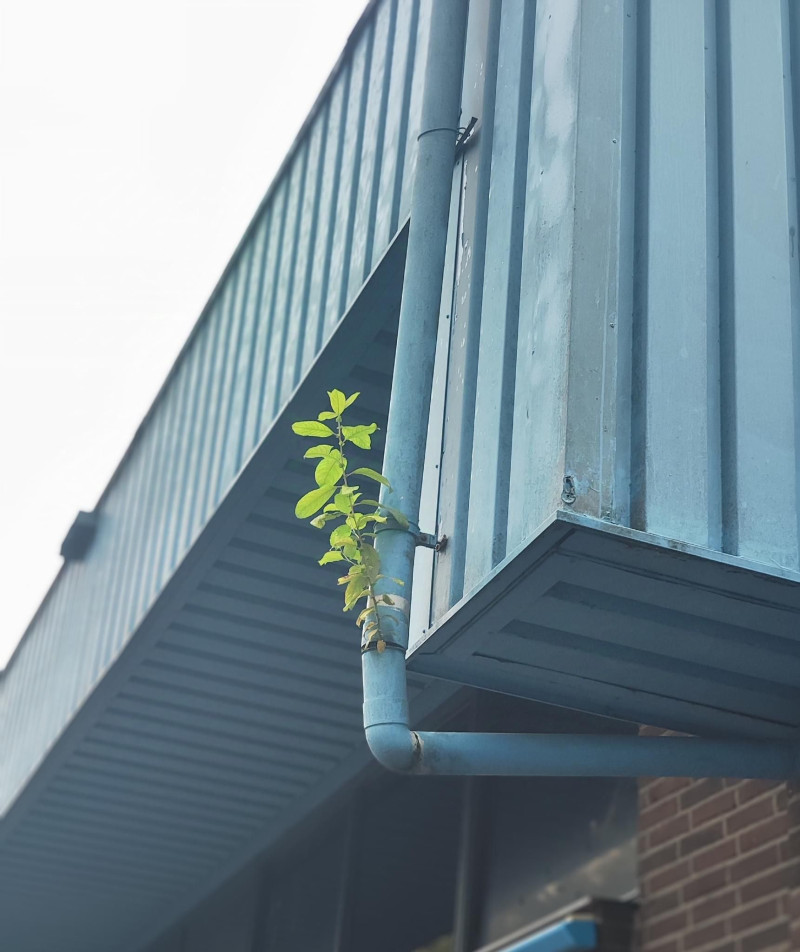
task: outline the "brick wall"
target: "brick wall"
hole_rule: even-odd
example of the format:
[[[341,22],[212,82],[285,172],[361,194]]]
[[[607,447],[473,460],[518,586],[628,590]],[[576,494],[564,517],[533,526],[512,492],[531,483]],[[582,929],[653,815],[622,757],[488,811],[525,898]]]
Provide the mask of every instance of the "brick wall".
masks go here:
[[[642,952],[755,952],[800,949],[800,796],[788,788],[787,783],[706,779],[644,779],[640,784],[639,870],[641,894],[639,941]]]

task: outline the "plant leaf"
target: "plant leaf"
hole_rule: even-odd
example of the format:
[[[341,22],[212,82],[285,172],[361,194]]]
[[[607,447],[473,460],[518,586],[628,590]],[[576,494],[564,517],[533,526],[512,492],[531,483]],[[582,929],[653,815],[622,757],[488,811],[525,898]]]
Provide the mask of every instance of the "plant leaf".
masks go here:
[[[352,475],[363,475],[385,486],[391,490],[391,484],[387,478],[377,471],[368,467],[362,467],[352,471]]]
[[[354,392],[351,396],[347,398],[344,404],[345,409],[354,403],[356,399],[360,396],[360,392]]]
[[[337,489],[337,485],[330,485],[317,488],[306,494],[297,502],[295,509],[295,515],[299,518],[304,519],[313,516],[333,496]]]
[[[401,529],[407,530],[409,527],[409,521],[405,514],[401,511],[385,505],[381,503],[380,507],[391,516]]]
[[[361,548],[362,560],[368,571],[373,577],[379,573],[380,569],[380,557],[374,547],[368,543],[362,543]]]
[[[322,421],[336,418],[336,414],[330,411],[322,411],[318,416],[318,420]]]
[[[345,394],[337,389],[328,392],[329,399],[334,416],[340,416],[346,406],[346,401]]]
[[[335,562],[343,561],[344,557],[340,551],[336,550],[337,551],[329,551],[325,553],[318,563],[320,566]]]
[[[329,455],[319,461],[315,471],[315,479],[318,486],[325,486],[338,483],[342,476],[344,471],[339,461]]]
[[[304,459],[322,458],[326,457],[333,452],[333,448],[327,444],[318,444],[310,448],[304,453]]]
[[[344,594],[345,610],[351,610],[360,598],[368,594],[367,581],[361,576],[356,576],[349,581]]]
[[[346,525],[340,525],[333,530],[330,537],[330,544],[331,548],[335,548],[340,547],[351,542],[352,536],[351,529]]]
[[[336,508],[336,510],[348,516],[353,510],[353,505],[351,496],[340,491],[335,497],[332,505]]]
[[[292,424],[292,431],[298,435],[308,437],[319,437],[334,436],[334,431],[325,424],[317,421],[301,421]]]
[[[333,518],[338,518],[339,513],[333,514],[323,512],[310,521],[310,524],[314,527],[320,529],[324,528],[325,524]]]
[[[342,427],[342,434],[346,440],[348,440],[360,448],[367,449],[371,449],[371,440],[370,435],[377,430],[377,424],[373,423],[368,425],[346,426]]]

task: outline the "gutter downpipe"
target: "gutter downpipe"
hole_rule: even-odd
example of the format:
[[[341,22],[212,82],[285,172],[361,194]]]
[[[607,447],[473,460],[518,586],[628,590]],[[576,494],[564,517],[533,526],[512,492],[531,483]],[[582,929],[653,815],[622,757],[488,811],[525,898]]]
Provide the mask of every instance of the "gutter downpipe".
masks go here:
[[[362,649],[365,735],[371,751],[380,763],[395,771],[419,774],[520,776],[666,776],[782,778],[799,775],[800,753],[797,742],[665,737],[428,732],[410,731],[405,662],[409,636],[408,612],[416,539],[412,532],[388,528],[376,538],[384,575],[383,590],[394,597],[394,607],[380,608],[386,650],[378,654],[373,643]],[[411,204],[410,225],[384,462],[394,490],[382,492],[382,502],[404,512],[415,525],[418,518],[448,226],[450,200],[459,118],[468,0],[436,0],[431,5],[431,23],[416,171]],[[402,588],[390,579],[403,579]]]

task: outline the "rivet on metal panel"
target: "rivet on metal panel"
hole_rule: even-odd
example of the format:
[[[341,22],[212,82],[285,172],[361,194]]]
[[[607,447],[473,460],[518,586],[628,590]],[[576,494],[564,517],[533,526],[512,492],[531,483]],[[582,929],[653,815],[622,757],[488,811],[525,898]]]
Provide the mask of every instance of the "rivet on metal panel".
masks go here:
[[[576,500],[575,482],[572,476],[565,475],[563,482],[563,486],[561,498],[564,503],[571,506]]]

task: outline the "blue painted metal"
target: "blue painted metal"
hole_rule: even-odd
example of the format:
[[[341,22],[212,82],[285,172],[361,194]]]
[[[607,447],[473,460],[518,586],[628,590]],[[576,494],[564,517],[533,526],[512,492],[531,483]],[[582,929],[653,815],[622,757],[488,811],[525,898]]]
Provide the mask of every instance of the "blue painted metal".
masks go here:
[[[597,946],[597,928],[595,922],[590,919],[574,918],[561,922],[505,948],[502,952],[588,952]]]
[[[124,650],[291,397],[407,218],[415,140],[419,127],[419,97],[430,13],[428,3],[381,0],[370,4],[171,371],[97,505],[97,535],[84,560],[65,563],[10,662],[0,686],[2,717],[16,729],[4,734],[0,780],[0,814],[8,808],[67,725]]]
[[[363,652],[364,722],[367,741],[375,757],[390,769],[407,772],[465,775],[676,776],[795,777],[800,769],[800,748],[795,741],[707,740],[695,738],[643,738],[411,732],[405,686],[405,652],[409,644],[408,598],[413,576],[414,535],[395,528],[379,535],[378,547],[387,579],[381,584],[395,604],[378,608],[389,648],[381,654],[367,646]],[[423,106],[423,126],[438,132],[423,139],[412,201],[411,223],[384,462],[394,487],[381,492],[385,505],[403,510],[414,525],[418,522],[437,334],[437,318],[445,258],[454,146],[446,131],[454,127],[461,72],[460,42],[466,25],[466,5],[455,1],[437,5],[432,22]],[[530,485],[531,472],[540,489],[552,483],[563,493],[564,477],[554,480],[559,461],[537,453],[543,442],[540,428],[563,418],[565,393],[538,398],[526,372],[522,450],[526,457],[525,472],[515,481],[514,470],[523,464],[511,457],[511,489],[521,493],[516,532],[523,528],[538,497]],[[558,183],[575,176],[576,114],[562,105],[563,137],[548,145],[552,176]],[[660,662],[661,671],[641,661],[639,693],[674,696],[679,691],[668,678],[692,680],[691,665]],[[560,4],[557,15],[547,14],[550,45],[543,55],[581,41],[577,4]],[[553,256],[538,255],[546,269],[564,264],[562,245],[572,235],[561,220],[569,214],[562,194],[552,228]],[[546,273],[542,279],[551,292],[535,322],[535,334],[548,336],[547,324],[562,322],[564,311]],[[546,362],[570,370],[566,336],[556,333],[544,348]],[[557,62],[564,75],[550,76],[541,62],[542,84],[559,82],[562,94],[575,83],[569,56]],[[722,680],[724,706],[736,712],[747,683]],[[500,608],[512,617],[534,622],[537,618],[512,607],[513,599],[504,591]],[[572,506],[583,488],[570,473],[569,495],[562,498]],[[606,683],[617,687],[619,660],[607,665]],[[535,635],[516,662],[536,657],[538,646]],[[536,348],[520,339],[517,359],[527,361]],[[440,672],[446,677],[458,659],[445,652]],[[466,613],[454,613],[457,637],[462,635]],[[533,149],[536,162],[545,162],[541,142]],[[646,707],[642,704],[633,719],[646,720]],[[582,707],[579,691],[566,702]],[[538,4],[536,16],[543,17],[550,5]],[[539,189],[553,188],[542,172]],[[574,666],[571,673],[586,677],[584,668]],[[776,690],[764,680],[761,694]],[[537,123],[547,120],[546,102]],[[489,674],[483,686],[494,686]]]

